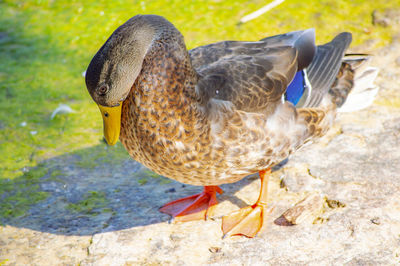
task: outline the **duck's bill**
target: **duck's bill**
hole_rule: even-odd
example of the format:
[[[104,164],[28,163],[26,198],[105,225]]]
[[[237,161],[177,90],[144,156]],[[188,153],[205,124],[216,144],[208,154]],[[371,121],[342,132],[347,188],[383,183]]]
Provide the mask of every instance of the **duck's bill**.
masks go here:
[[[115,145],[119,138],[120,133],[121,121],[121,115],[122,101],[118,106],[112,107],[105,107],[107,106],[98,105],[103,119],[103,126],[104,136],[108,145]]]

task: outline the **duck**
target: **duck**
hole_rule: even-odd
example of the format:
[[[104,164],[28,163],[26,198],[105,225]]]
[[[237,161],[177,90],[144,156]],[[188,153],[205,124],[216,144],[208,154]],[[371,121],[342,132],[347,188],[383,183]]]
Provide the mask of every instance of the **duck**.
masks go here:
[[[102,116],[105,141],[113,146],[119,139],[132,158],[158,174],[182,183],[204,187],[202,192],[166,204],[160,208],[161,212],[171,215],[176,222],[182,222],[215,217],[215,207],[218,203],[217,194],[223,193],[220,185],[239,181],[247,176],[258,173],[261,181],[261,186],[258,200],[252,205],[240,209],[222,217],[222,229],[224,236],[240,235],[254,237],[265,228],[265,222],[272,209],[267,204],[268,179],[271,173],[271,168],[287,158],[306,143],[317,139],[324,135],[333,123],[337,110],[345,101],[354,84],[354,69],[367,57],[358,55],[357,59],[346,59],[345,53],[351,42],[353,36],[347,32],[340,33],[330,42],[323,45],[315,45],[315,29],[301,30],[269,37],[256,41],[221,41],[187,50],[183,36],[173,24],[159,15],[136,15],[117,28],[93,57],[87,69],[85,79],[88,92],[98,106]]]

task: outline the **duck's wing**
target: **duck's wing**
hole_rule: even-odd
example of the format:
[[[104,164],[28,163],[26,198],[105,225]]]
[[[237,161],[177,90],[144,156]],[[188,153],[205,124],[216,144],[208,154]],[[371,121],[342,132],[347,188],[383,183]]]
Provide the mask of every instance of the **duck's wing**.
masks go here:
[[[211,100],[228,101],[234,105],[236,109],[251,112],[262,112],[273,103],[279,102],[288,85],[293,78],[297,70],[297,50],[292,47],[285,46],[285,47],[270,48],[268,51],[261,54],[247,55],[241,55],[226,57],[215,62],[204,68],[198,72],[200,76],[197,86],[197,91],[200,97],[202,103],[206,103]]]
[[[313,29],[271,37],[258,42],[223,42],[197,48],[190,51],[192,64],[199,74],[199,78],[197,86],[197,92],[202,102],[205,103],[212,99],[231,102],[236,109],[251,112],[265,112],[272,111],[280,100],[288,85],[292,80],[297,70],[306,67],[312,60],[315,50],[315,37]]]
[[[257,42],[227,41],[219,42],[197,47],[188,51],[192,62],[192,66],[196,69],[201,69],[225,57],[231,57],[237,55],[252,55],[265,53],[269,48],[287,46],[295,47],[299,52],[299,70],[302,69],[310,64],[314,56],[316,48],[315,43],[315,29],[309,29],[301,31],[296,31],[265,38]]]

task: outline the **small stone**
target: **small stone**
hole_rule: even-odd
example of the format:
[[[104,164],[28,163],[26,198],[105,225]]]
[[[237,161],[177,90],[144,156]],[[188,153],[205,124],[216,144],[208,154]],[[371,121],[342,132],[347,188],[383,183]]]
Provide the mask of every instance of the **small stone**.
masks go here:
[[[287,186],[284,177],[283,179],[283,175],[280,179],[280,188],[287,188]]]
[[[380,225],[381,221],[380,223],[380,218],[379,217],[375,217],[370,220],[373,224]]]
[[[346,207],[346,204],[343,203],[336,200],[331,200],[327,199],[326,202],[329,208],[335,209],[336,208],[342,208]]]
[[[176,191],[176,189],[175,188],[171,188],[166,190],[165,189],[165,193],[175,193]]]
[[[384,27],[388,27],[389,25],[389,20],[382,15],[378,10],[374,10],[372,14],[372,24],[374,25],[378,25]]]
[[[324,197],[317,193],[308,196],[299,202],[294,206],[287,210],[278,218],[274,222],[275,224],[283,226],[291,226],[296,224],[305,223],[312,223],[319,217],[322,212],[325,199]]]
[[[372,24],[376,26],[389,27],[400,23],[399,14],[400,14],[400,10],[399,9],[387,8],[389,9],[381,10],[374,10],[372,14]]]
[[[281,215],[281,216],[276,219],[275,219],[274,223],[277,225],[282,226],[292,226],[296,224],[294,224],[287,219],[284,215]]]
[[[221,249],[223,248],[219,247],[210,247],[209,250],[211,253],[217,253],[221,252]]]

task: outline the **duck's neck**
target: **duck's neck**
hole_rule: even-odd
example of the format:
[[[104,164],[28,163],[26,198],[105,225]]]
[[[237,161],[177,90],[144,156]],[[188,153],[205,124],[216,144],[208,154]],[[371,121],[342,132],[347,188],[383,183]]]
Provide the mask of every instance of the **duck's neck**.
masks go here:
[[[144,58],[141,71],[135,83],[133,90],[143,96],[147,96],[151,97],[153,101],[159,102],[163,106],[168,103],[170,110],[177,106],[172,103],[178,99],[195,99],[195,85],[197,82],[197,74],[193,68],[191,62],[183,37],[179,31],[171,24],[167,25],[163,25],[159,27],[155,26],[155,31],[154,38]]]
[[[194,130],[197,126],[196,125],[201,118],[201,114],[196,107],[196,100],[195,85],[197,82],[197,75],[192,67],[189,56],[180,34],[171,34],[167,31],[159,35],[152,43],[143,61],[142,69],[131,90],[127,99],[129,107],[130,117],[122,117],[130,120],[128,124],[136,124],[136,129],[143,132],[138,134],[152,135],[154,132],[159,138],[170,141],[180,139],[185,142],[185,138],[193,138]]]

